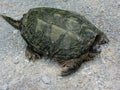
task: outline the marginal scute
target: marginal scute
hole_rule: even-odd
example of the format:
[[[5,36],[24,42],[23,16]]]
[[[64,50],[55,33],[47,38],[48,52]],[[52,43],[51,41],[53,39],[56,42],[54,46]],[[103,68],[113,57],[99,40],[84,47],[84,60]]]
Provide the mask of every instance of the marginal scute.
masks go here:
[[[60,22],[61,23],[63,19],[63,17],[59,14],[55,13],[53,18],[54,18],[55,23],[56,22]]]

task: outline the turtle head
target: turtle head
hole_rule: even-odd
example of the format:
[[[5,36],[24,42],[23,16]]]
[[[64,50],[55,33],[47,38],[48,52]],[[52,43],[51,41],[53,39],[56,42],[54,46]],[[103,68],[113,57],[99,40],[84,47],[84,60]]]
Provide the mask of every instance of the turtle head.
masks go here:
[[[2,17],[4,19],[11,25],[15,28],[19,30],[21,29],[21,20],[15,20],[10,17],[4,15],[0,15],[0,17]]]

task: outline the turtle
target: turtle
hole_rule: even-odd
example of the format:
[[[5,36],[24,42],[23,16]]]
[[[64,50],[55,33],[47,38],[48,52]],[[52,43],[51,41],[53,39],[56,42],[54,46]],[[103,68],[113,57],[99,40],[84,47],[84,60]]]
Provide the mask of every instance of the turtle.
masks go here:
[[[109,42],[109,40],[104,32],[99,29],[88,20],[84,15],[80,15],[80,14],[73,11],[58,9],[59,8],[43,7],[36,7],[38,8],[33,8],[28,11],[27,13],[23,14],[23,16],[20,20],[16,20],[10,17],[5,15],[1,15],[5,20],[15,28],[19,30],[21,35],[26,42],[27,44],[25,55],[29,60],[33,60],[33,61],[41,58],[42,57],[47,57],[51,60],[53,60],[59,64],[62,68],[60,76],[67,76],[72,74],[78,70],[82,63],[86,61],[93,60],[96,55],[100,54],[101,50],[100,49],[100,45],[104,44]]]

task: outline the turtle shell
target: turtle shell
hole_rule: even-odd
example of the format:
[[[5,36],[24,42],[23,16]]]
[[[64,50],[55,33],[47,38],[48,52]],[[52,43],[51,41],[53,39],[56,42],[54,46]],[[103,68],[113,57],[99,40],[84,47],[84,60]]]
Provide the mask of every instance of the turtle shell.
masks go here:
[[[23,15],[21,27],[21,34],[29,46],[30,47],[35,51],[38,53],[41,53],[51,58],[65,59],[76,58],[87,51],[94,42],[97,35],[101,33],[103,33],[98,29],[85,18],[85,17],[74,12],[58,9],[53,8],[41,7],[42,8],[38,8],[30,9],[27,13]]]

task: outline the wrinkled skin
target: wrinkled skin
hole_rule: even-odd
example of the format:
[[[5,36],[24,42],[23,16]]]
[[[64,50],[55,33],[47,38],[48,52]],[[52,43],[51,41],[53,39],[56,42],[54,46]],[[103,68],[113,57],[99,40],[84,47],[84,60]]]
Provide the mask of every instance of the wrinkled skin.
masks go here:
[[[20,20],[13,20],[12,18],[5,16],[2,15],[3,18],[11,24],[11,25],[19,30],[20,30],[22,36],[27,43],[28,45],[26,49],[26,57],[27,55],[28,59],[33,60],[40,58],[38,57],[46,56],[50,58],[50,59],[54,58],[54,60],[58,62],[63,68],[61,75],[64,76],[71,74],[77,70],[80,66],[82,62],[86,61],[91,60],[98,54],[101,52],[99,51],[98,50],[98,46],[102,44],[106,43],[109,41],[104,33],[97,28],[84,17],[74,12],[63,10],[52,8],[40,7],[42,8],[37,8],[31,9],[27,12],[29,13],[24,14],[22,19]]]

